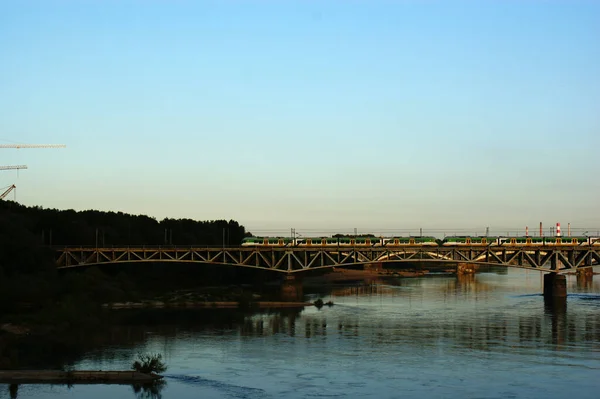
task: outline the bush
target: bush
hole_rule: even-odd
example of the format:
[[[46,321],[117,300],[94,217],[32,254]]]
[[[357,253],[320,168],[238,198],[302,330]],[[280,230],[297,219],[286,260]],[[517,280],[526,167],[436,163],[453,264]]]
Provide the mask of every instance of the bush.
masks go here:
[[[160,373],[166,371],[167,367],[162,360],[162,354],[138,354],[138,360],[135,360],[132,365],[132,369],[139,372],[147,374],[152,373]]]

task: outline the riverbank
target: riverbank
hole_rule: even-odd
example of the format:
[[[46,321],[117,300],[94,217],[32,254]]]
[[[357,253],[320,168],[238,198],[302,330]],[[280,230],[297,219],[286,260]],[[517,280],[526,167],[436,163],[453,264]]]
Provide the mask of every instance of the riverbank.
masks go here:
[[[251,307],[255,309],[286,308],[298,308],[315,305],[310,302],[294,302],[272,301],[263,301],[244,303],[229,301],[219,301],[207,302],[193,301],[175,302],[153,301],[144,301],[142,302],[131,302],[109,303],[101,305],[105,309],[111,309],[115,310],[122,309],[133,309],[156,308],[154,309],[170,308],[174,309],[179,308],[204,308],[231,309]]]
[[[150,383],[162,379],[163,376],[152,373],[143,373],[135,371],[71,371],[49,370],[0,370],[0,383],[16,384],[27,383],[40,383],[44,384],[53,383],[62,383],[66,384],[81,383],[109,383],[120,384],[143,383]]]

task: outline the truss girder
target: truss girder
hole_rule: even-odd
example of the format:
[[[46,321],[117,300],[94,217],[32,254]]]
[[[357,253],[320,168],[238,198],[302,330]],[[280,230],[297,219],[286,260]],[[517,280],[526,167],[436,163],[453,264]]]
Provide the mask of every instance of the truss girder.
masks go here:
[[[600,265],[600,246],[584,247],[551,247],[545,246],[509,247],[508,248],[471,246],[433,248],[429,247],[409,247],[393,249],[382,247],[356,248],[321,247],[314,248],[298,247],[289,247],[251,248],[247,247],[231,248],[163,248],[159,247],[145,248],[62,248],[57,251],[56,264],[58,268],[63,268],[114,263],[137,262],[182,262],[251,267],[289,273],[325,267],[382,262],[413,262],[432,261],[489,264],[553,271]]]

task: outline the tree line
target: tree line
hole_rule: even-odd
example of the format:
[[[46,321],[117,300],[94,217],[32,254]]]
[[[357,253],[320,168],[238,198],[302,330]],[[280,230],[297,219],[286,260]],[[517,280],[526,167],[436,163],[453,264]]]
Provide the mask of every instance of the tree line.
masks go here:
[[[19,219],[22,230],[28,230],[40,244],[45,245],[161,245],[165,244],[182,245],[239,245],[246,234],[245,227],[233,220],[198,221],[190,219],[176,219],[166,218],[160,221],[145,215],[134,215],[121,212],[90,210],[83,211],[48,209],[39,206],[27,207],[11,201],[0,201],[0,216],[4,222],[8,219]]]

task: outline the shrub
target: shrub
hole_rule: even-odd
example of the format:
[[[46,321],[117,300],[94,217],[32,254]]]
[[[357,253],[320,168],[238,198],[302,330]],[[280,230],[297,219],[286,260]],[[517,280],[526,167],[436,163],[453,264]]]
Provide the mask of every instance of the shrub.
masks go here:
[[[139,372],[148,374],[151,373],[160,373],[166,371],[167,367],[162,360],[162,354],[138,354],[138,360],[135,360],[132,365],[132,369]]]

